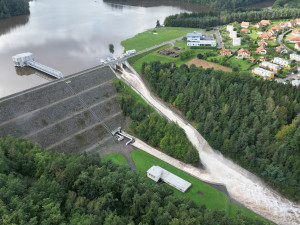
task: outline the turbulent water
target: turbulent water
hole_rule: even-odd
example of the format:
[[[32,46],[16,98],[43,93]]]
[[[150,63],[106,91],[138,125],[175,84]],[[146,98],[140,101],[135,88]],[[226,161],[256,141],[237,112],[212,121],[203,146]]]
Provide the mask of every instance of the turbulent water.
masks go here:
[[[152,95],[140,77],[137,73],[130,73],[124,70],[121,77],[149,103],[157,110],[172,121],[177,122],[180,127],[184,129],[188,138],[198,150],[200,155],[201,161],[211,176],[210,182],[211,181],[224,184],[232,198],[233,198],[240,202],[248,208],[261,215],[278,224],[285,225],[291,224],[292,225],[300,224],[300,205],[292,202],[289,200],[283,197],[267,186],[257,177],[242,168],[213,150],[206,141],[193,126],[170,109],[158,99]]]

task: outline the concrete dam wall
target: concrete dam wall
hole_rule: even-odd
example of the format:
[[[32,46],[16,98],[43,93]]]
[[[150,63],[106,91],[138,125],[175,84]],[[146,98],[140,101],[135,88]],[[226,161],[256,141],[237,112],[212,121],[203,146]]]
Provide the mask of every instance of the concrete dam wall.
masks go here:
[[[34,88],[30,91],[25,91],[0,100],[0,136],[4,136],[11,135],[15,137],[24,137],[40,144],[44,148],[48,150],[62,152],[98,152],[114,145],[118,142],[113,136],[106,131],[102,125],[103,121],[112,131],[118,127],[126,127],[126,121],[123,115],[117,100],[117,93],[113,84],[113,80],[117,76],[108,68],[102,68],[79,75],[67,77],[67,78]],[[88,109],[92,109],[102,121],[96,121]],[[85,102],[88,108],[83,107],[79,99],[80,98]],[[67,85],[71,86],[75,94],[70,91]]]

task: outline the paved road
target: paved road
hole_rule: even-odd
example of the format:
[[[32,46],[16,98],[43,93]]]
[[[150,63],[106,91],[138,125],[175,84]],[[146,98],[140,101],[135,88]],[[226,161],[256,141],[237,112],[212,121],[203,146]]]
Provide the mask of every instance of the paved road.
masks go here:
[[[216,27],[215,26],[214,31],[218,45],[219,48],[224,48],[224,44],[222,40],[222,37],[219,31],[219,29],[220,28]]]
[[[277,36],[277,42],[288,50],[294,53],[296,53],[296,52],[286,46],[282,41],[283,36],[291,30],[290,28],[289,30],[288,30],[285,32]]]
[[[300,79],[300,67],[298,67],[298,73],[291,75],[290,75],[285,78],[279,78],[275,79],[278,83],[282,83],[289,80]]]

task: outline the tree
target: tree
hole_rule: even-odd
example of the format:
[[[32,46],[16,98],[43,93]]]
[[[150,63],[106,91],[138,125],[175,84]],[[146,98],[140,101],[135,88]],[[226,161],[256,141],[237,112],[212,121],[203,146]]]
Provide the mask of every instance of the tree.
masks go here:
[[[160,27],[161,25],[159,20],[157,20],[156,23],[156,27]]]
[[[109,49],[110,53],[112,53],[113,55],[114,51],[114,45],[113,44],[109,44]]]

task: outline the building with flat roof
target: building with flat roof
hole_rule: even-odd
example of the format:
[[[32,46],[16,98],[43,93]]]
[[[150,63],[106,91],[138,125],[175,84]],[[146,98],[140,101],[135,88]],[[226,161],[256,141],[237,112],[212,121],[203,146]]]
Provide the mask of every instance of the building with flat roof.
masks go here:
[[[260,64],[260,66],[268,69],[274,72],[278,72],[278,71],[280,68],[280,66],[276,64],[270,62],[264,61]]]
[[[202,35],[201,33],[193,32],[194,33],[189,33],[186,35],[187,39],[187,46],[207,46],[216,47],[216,41],[207,37]]]
[[[274,78],[274,72],[261,68],[257,67],[256,67],[252,70],[252,73],[257,75],[265,79],[270,79]]]
[[[300,62],[300,55],[296,54],[292,53],[294,54],[290,54],[290,60],[294,60],[298,62]]]
[[[152,166],[147,172],[147,177],[157,182],[161,179],[163,182],[168,183],[168,184],[182,192],[186,192],[188,190],[191,185],[191,183],[190,183],[162,168],[158,166]]]
[[[279,57],[274,57],[273,62],[274,63],[279,65],[282,66],[289,68],[290,68],[291,61],[289,60],[284,59]]]
[[[241,46],[241,37],[236,37],[238,38],[233,38],[233,46]]]

